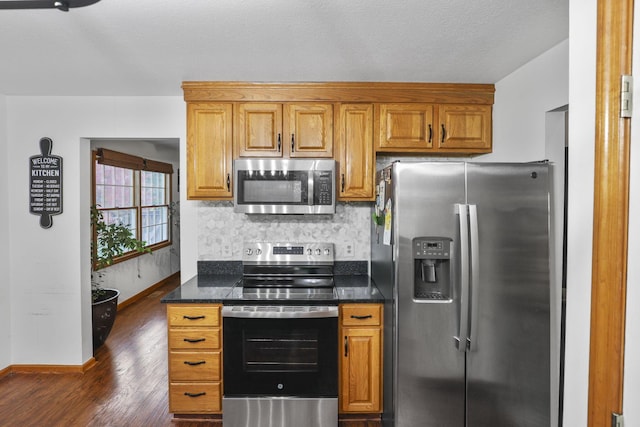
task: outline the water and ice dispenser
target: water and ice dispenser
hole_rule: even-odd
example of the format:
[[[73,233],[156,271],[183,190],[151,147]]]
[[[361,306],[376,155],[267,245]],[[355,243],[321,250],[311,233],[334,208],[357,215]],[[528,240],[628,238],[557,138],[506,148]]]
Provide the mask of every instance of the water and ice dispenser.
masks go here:
[[[414,299],[420,301],[444,301],[451,300],[452,296],[452,287],[450,274],[451,248],[451,239],[446,237],[418,237],[413,239],[414,277]]]

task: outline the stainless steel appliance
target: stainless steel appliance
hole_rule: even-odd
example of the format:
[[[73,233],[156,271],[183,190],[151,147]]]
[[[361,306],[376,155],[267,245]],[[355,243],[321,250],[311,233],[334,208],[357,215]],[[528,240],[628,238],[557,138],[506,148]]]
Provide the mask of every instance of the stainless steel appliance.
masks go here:
[[[234,211],[251,214],[335,214],[335,161],[327,159],[253,159],[238,159],[234,161],[234,175],[236,184],[234,186]]]
[[[334,247],[329,243],[288,244],[284,243],[246,243],[243,254],[243,280],[231,291],[230,300],[236,301],[235,305],[225,305],[222,310],[224,337],[224,362],[223,427],[336,427],[338,423],[338,303],[333,279]]]
[[[504,426],[537,427],[550,425],[550,286],[548,236],[549,224],[549,176],[547,163],[499,164],[453,162],[396,162],[378,173],[379,191],[372,234],[372,276],[382,292],[393,296],[386,306],[385,342],[390,344],[385,355],[385,424],[397,427],[487,427]]]

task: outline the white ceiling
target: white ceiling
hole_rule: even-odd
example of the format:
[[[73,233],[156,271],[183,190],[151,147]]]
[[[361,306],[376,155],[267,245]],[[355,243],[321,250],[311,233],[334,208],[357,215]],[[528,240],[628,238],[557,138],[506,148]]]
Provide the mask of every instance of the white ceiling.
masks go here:
[[[567,38],[569,23],[569,0],[169,0],[103,0],[93,5],[62,12],[55,9],[25,10],[0,10],[0,95],[182,95],[181,82],[194,80],[281,81],[392,81],[495,83],[527,62]]]

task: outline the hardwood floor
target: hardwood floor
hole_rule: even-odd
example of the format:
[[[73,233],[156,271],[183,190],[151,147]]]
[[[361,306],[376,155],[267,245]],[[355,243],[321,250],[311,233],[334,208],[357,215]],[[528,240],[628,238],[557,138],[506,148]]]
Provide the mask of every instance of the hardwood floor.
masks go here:
[[[167,283],[148,296],[119,311],[111,334],[104,345],[95,352],[96,364],[84,374],[72,373],[68,374],[16,373],[0,378],[0,427],[82,427],[86,426],[109,427],[199,427],[220,426],[220,422],[194,422],[174,420],[168,409],[166,311],[165,305],[160,303],[162,297],[179,285],[179,278]],[[341,423],[339,427],[379,427],[378,423],[352,421]]]

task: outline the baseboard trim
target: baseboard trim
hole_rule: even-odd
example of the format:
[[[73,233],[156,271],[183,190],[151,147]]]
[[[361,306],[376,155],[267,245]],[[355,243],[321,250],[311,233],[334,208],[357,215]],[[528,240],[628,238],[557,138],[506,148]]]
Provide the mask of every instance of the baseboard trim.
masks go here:
[[[95,365],[96,361],[94,357],[92,357],[82,365],[52,365],[38,364],[30,365],[28,364],[12,365],[0,372],[1,375],[5,370],[9,371],[6,373],[44,373],[53,374],[84,373]]]
[[[11,366],[8,366],[0,370],[0,379],[4,377],[5,376],[9,375],[11,372]]]
[[[151,294],[171,280],[180,279],[180,270],[146,289],[124,301],[118,304],[117,310],[119,311],[136,302],[146,297]]]

